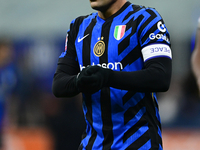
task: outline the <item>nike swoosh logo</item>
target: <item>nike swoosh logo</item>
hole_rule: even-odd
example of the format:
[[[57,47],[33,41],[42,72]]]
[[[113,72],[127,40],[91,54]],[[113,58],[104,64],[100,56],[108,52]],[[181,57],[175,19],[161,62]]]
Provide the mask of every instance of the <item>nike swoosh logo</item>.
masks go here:
[[[80,42],[88,36],[90,35],[88,34],[83,37],[81,39],[79,36],[78,41],[79,42]]]

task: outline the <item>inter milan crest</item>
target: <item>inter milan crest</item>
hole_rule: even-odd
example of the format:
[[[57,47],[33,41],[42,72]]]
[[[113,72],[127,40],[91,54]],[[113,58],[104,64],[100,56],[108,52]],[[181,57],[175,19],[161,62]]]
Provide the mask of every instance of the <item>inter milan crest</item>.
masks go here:
[[[101,40],[97,42],[94,47],[93,51],[96,56],[99,57],[103,55],[105,51],[105,44],[103,40]],[[103,38],[104,37],[100,38],[103,39]]]
[[[126,25],[117,25],[119,26],[115,26],[114,36],[116,40],[120,40],[124,35],[125,33]]]

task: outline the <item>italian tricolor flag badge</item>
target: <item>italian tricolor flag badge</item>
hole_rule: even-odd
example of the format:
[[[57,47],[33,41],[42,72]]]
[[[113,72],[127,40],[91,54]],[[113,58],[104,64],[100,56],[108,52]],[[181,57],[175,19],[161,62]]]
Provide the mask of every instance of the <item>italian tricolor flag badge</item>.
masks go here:
[[[116,40],[120,40],[124,35],[126,27],[126,25],[118,25],[120,26],[115,26],[114,36]]]

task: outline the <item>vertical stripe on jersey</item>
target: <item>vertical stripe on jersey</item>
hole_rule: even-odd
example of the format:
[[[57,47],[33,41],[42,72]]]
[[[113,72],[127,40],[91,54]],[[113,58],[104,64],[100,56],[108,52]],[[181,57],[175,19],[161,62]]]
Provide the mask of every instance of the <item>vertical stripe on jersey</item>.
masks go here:
[[[85,101],[86,105],[84,106],[87,106],[87,110],[86,115],[87,121],[86,119],[87,124],[89,124],[87,127],[87,131],[86,129],[87,135],[89,131],[90,133],[90,137],[85,137],[88,138],[89,138],[87,145],[87,146],[85,145],[83,145],[87,147],[85,148],[88,149],[92,149],[93,144],[95,139],[97,135],[97,134],[92,125],[93,124],[92,113],[92,102],[91,95],[87,95],[86,93],[85,98],[86,100]],[[87,143],[83,143],[85,144]]]
[[[111,108],[110,92],[110,88],[108,88],[106,87],[101,90],[101,107],[102,115],[103,125],[103,129],[102,127],[104,137],[103,146],[103,150],[107,150],[110,149],[113,142],[113,132],[112,130],[113,128]],[[108,52],[109,34],[110,28],[112,21],[108,21],[110,22],[105,22],[102,27],[102,37],[104,38],[103,40],[105,44],[106,45],[104,54],[100,57],[100,64],[104,63],[108,64]]]
[[[91,49],[91,38],[92,36],[93,35],[89,34],[86,38],[90,39],[90,40],[83,40],[83,49],[82,54],[83,66],[86,66],[91,65],[90,55]],[[94,27],[96,24],[96,18],[94,18],[93,21],[91,21],[90,25],[87,27],[84,33],[84,36],[88,34],[89,33],[92,33],[92,31]]]
[[[146,107],[148,112],[147,116],[148,114],[147,120],[148,118],[149,126],[149,134],[150,134],[152,138],[151,139],[151,144],[155,146],[155,145],[158,146],[157,143],[161,143],[159,144],[162,145],[162,140],[159,134],[159,130],[161,130],[161,126],[159,121],[157,117],[157,112],[158,108],[155,101],[154,102],[150,93],[146,93],[147,98],[146,101]],[[154,147],[158,149],[160,147]]]
[[[92,149],[92,147],[97,135],[97,133],[94,129],[93,127],[92,108],[92,100],[91,95],[87,94],[85,94],[85,99],[86,99],[85,101],[87,108],[86,116],[87,120],[89,123],[92,131],[91,132],[91,136],[89,140],[88,145],[87,144],[86,149]],[[87,66],[90,65],[90,51],[91,39],[91,34],[86,38],[90,39],[90,40],[83,40],[83,44],[82,59],[83,66]],[[92,33],[92,31],[94,27],[96,22],[94,20],[94,18],[86,29],[84,33],[84,36],[88,34],[89,33]]]

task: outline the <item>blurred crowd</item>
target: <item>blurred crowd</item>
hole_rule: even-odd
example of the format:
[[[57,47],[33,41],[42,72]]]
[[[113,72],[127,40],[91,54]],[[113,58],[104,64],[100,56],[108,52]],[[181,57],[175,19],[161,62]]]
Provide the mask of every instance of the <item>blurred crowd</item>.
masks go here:
[[[4,137],[7,130],[14,128],[46,128],[53,137],[54,147],[52,150],[77,149],[78,146],[81,139],[81,135],[85,128],[85,124],[82,112],[81,101],[80,95],[70,99],[58,99],[54,97],[51,91],[51,86],[53,77],[57,63],[58,58],[63,49],[63,40],[53,41],[47,41],[28,39],[18,40],[16,41],[2,37],[0,40],[0,130],[1,128],[0,134],[1,136],[0,143],[3,148]]]
[[[69,99],[59,99],[54,97],[51,91],[52,80],[56,68],[58,57],[64,49],[65,39],[62,37],[55,40],[46,40],[38,38],[32,39],[17,39],[17,40],[1,37],[0,40],[0,130],[0,145],[3,145],[7,130],[13,128],[46,128],[53,138],[54,147],[51,150],[64,150],[68,149],[72,150],[77,148],[81,139],[81,135],[85,128],[84,115],[83,117],[81,102],[81,95]],[[194,77],[190,69],[190,71],[185,75],[184,79],[180,81],[177,76],[172,77],[171,87],[167,93],[161,93],[158,95],[159,99],[161,117],[164,128],[171,128],[182,127],[189,128],[200,127],[200,100],[199,95]],[[194,36],[188,42],[188,50],[191,55],[194,46]],[[190,63],[190,54],[188,57],[188,63]]]

